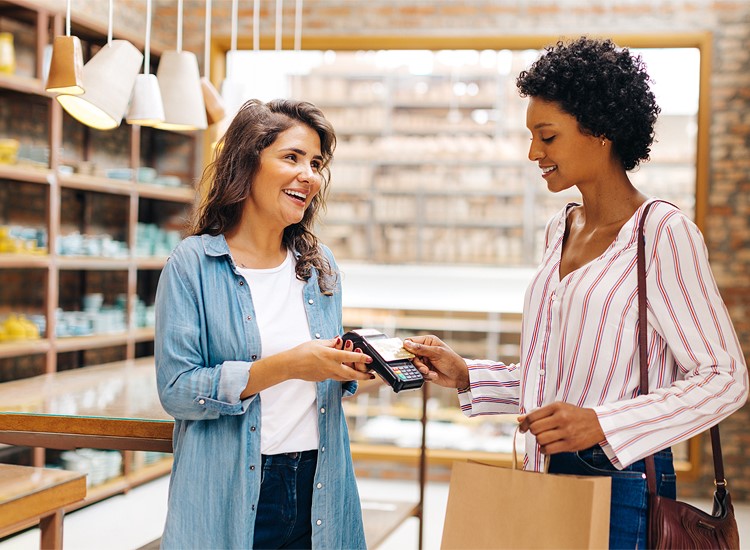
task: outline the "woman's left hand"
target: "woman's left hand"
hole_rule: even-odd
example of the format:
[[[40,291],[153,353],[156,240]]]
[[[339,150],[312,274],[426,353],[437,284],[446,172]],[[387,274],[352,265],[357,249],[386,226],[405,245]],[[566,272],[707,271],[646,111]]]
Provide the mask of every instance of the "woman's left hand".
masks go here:
[[[604,441],[606,438],[594,409],[583,408],[564,402],[555,402],[518,417],[519,428],[522,433],[529,431],[535,435],[542,452],[546,455],[564,452],[573,452],[586,449]]]

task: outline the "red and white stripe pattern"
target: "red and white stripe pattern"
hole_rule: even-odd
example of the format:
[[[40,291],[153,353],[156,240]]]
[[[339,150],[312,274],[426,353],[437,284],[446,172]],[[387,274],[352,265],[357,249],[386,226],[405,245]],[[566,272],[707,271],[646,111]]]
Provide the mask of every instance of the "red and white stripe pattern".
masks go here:
[[[544,258],[525,295],[520,364],[515,365],[469,360],[470,391],[458,393],[462,410],[469,416],[509,413],[522,414],[558,400],[595,410],[607,439],[602,446],[615,466],[622,468],[662,448],[679,443],[719,422],[746,402],[748,391],[748,373],[739,342],[709,266],[705,244],[698,228],[675,207],[662,202],[652,207],[645,226],[648,311],[649,395],[639,395],[637,280],[636,269],[636,236],[643,205],[624,226],[603,255],[559,280],[559,270],[567,207],[548,223]],[[526,469],[541,470],[545,461],[531,433],[526,435]]]

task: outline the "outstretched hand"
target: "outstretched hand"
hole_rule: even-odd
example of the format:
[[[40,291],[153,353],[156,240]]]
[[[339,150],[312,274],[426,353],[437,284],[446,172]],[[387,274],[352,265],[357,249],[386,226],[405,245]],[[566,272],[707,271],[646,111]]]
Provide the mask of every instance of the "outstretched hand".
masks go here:
[[[303,380],[316,382],[331,379],[339,381],[360,380],[368,380],[373,377],[368,371],[368,364],[373,360],[363,353],[351,350],[351,345],[347,349],[343,349],[343,340],[340,336],[329,340],[316,340],[303,343],[288,351],[296,368],[297,377]]]
[[[547,455],[565,452],[573,452],[586,449],[604,441],[606,437],[602,429],[597,416],[593,409],[579,407],[565,402],[555,402],[518,417],[519,428],[522,433],[529,431],[535,436],[542,452]]]
[[[469,386],[469,379],[468,368],[464,359],[438,338],[432,335],[408,337],[403,341],[404,348],[415,355],[413,363],[426,379],[445,387],[460,388],[465,388]]]

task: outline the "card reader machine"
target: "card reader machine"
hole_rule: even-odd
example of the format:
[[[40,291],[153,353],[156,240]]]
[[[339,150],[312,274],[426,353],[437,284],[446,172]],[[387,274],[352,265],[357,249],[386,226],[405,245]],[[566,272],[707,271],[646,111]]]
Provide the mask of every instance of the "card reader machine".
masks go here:
[[[343,335],[344,342],[351,341],[354,349],[359,348],[374,360],[369,367],[374,371],[387,383],[391,386],[396,393],[405,390],[421,388],[424,383],[424,378],[417,368],[409,360],[415,356],[404,349],[402,340],[398,338],[391,338],[376,329],[363,328],[351,331]]]

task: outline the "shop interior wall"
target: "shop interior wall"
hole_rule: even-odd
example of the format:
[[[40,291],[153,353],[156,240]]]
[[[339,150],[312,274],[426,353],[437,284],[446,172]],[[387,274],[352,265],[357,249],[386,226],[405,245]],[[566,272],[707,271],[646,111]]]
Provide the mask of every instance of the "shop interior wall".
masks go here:
[[[713,36],[710,112],[710,155],[706,215],[703,230],[717,282],[731,314],[746,356],[750,363],[750,185],[750,58],[746,46],[750,41],[750,4],[744,1],[680,0],[613,0],[592,2],[588,0],[537,0],[522,2],[515,0],[370,0],[361,3],[348,0],[311,0],[304,3],[302,45],[306,36],[326,37],[377,36],[462,36],[531,35],[564,36],[653,33],[710,32]],[[722,423],[722,438],[727,474],[735,498],[750,500],[750,432],[750,405]],[[184,0],[183,49],[195,52],[202,63],[205,7],[204,0]],[[154,39],[165,45],[176,44],[177,0],[154,0]],[[142,33],[146,0],[117,0],[114,27],[121,26],[134,33]],[[694,482],[680,484],[682,496],[706,496],[711,481],[710,446],[706,440],[700,475]],[[231,0],[213,0],[213,36],[227,38],[231,30]],[[252,36],[253,2],[239,2],[238,35],[246,39]],[[261,0],[261,33],[267,37],[274,34],[276,0]],[[96,0],[76,0],[75,5],[89,16],[107,22],[107,3]],[[286,48],[292,45],[295,2],[287,0],[284,4],[282,25]]]

